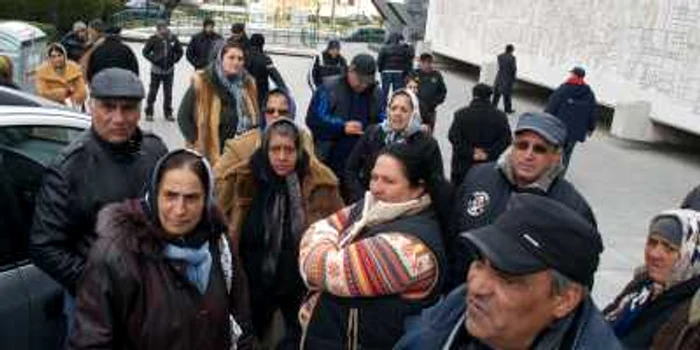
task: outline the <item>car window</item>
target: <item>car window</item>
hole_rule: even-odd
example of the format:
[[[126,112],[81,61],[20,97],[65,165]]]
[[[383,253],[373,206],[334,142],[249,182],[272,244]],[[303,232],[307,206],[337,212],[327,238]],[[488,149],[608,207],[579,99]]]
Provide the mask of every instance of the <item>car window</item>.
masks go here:
[[[36,194],[40,186],[45,167],[59,152],[82,132],[80,129],[52,126],[15,126],[11,127],[0,127],[0,269],[12,264],[25,261],[27,257],[28,236],[32,221],[34,210]]]

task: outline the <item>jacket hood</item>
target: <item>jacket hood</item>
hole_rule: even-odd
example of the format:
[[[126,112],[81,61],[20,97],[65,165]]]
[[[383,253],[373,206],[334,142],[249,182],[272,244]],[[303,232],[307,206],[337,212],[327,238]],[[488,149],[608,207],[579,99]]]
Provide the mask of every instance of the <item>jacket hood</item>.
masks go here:
[[[221,229],[223,223],[220,219],[214,196],[214,186],[213,173],[210,165],[206,158],[191,150],[185,149],[179,149],[170,152],[159,159],[151,173],[150,179],[147,185],[144,196],[141,201],[146,216],[159,227],[161,226],[158,213],[158,190],[160,186],[167,161],[177,155],[187,154],[200,159],[204,164],[207,174],[205,186],[205,208],[198,228],[203,229],[208,231]]]

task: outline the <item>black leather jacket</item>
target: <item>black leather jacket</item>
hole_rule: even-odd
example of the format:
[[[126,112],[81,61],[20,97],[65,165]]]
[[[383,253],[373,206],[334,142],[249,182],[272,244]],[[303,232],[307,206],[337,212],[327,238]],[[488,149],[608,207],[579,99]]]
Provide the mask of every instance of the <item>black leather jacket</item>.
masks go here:
[[[101,140],[91,128],[61,151],[45,172],[42,186],[38,193],[33,225],[30,233],[29,252],[31,261],[65,287],[71,294],[75,294],[76,281],[81,276],[90,247],[97,237],[94,230],[98,212],[105,204],[139,196],[142,194],[149,175],[157,160],[167,152],[166,146],[156,135],[138,132],[127,144],[117,146]]]

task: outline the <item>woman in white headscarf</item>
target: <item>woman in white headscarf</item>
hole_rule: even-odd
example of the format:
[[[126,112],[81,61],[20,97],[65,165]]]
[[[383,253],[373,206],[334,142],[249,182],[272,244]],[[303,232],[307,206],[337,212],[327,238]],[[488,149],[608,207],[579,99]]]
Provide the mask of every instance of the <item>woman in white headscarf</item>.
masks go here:
[[[370,174],[377,156],[385,146],[395,143],[405,143],[413,145],[416,152],[428,154],[431,163],[424,165],[433,170],[434,176],[444,177],[442,158],[437,141],[431,136],[426,127],[422,125],[418,99],[412,91],[405,89],[400,89],[393,93],[389,100],[387,117],[383,123],[369,126],[354,148],[347,161],[345,170],[346,190],[352,203],[362,198],[369,187]]]
[[[605,316],[624,346],[631,349],[700,349],[700,213],[693,210],[670,210],[657,215],[651,222],[644,254],[645,264],[637,269],[633,279],[610,305],[604,309]]]

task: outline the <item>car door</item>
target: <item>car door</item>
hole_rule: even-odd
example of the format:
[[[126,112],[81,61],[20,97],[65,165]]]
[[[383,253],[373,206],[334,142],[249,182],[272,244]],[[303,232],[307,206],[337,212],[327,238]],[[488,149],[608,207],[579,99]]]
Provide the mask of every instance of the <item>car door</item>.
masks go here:
[[[1,264],[5,258],[5,270],[0,277],[0,338],[11,340],[2,344],[2,348],[7,350],[24,349],[62,349],[65,332],[65,320],[62,312],[63,302],[63,290],[56,282],[30,262],[28,258],[28,236],[32,221],[36,197],[45,168],[61,149],[67,145],[81,133],[81,129],[69,127],[40,125],[42,126],[0,126],[0,240]]]

